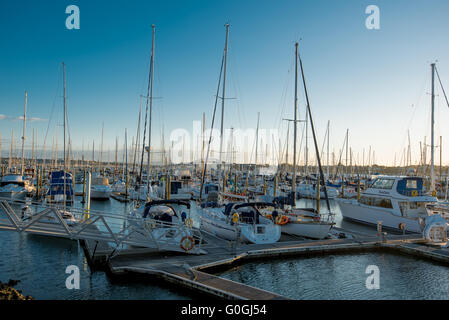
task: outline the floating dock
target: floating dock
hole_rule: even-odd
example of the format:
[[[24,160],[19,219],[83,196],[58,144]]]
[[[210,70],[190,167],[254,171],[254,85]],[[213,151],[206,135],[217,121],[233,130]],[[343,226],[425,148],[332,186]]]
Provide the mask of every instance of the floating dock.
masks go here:
[[[206,244],[201,247],[208,253],[200,255],[195,255],[144,249],[135,249],[123,250],[115,256],[111,257],[112,248],[109,248],[104,244],[97,248],[95,257],[87,259],[94,264],[100,264],[112,274],[119,276],[134,274],[161,279],[169,283],[218,298],[229,299],[258,300],[289,299],[280,295],[264,290],[219,277],[208,272],[226,269],[250,260],[259,259],[273,259],[286,257],[357,252],[371,250],[389,250],[441,261],[449,264],[449,250],[437,247],[430,247],[420,235],[410,235],[368,236],[361,236],[351,239],[307,240],[284,241],[265,245],[247,244],[233,245],[229,242],[217,239],[210,235],[205,237]],[[90,250],[85,250],[88,255],[92,250],[93,243],[90,239]]]
[[[374,250],[386,250],[402,254],[407,254],[426,259],[430,259],[449,265],[449,248],[429,243],[419,234],[398,235],[382,233],[378,235],[335,228],[336,235],[346,234],[346,238],[319,240],[307,240],[290,236],[282,236],[281,241],[271,244],[248,244],[226,241],[204,231],[195,237],[196,245],[188,252],[181,249],[180,243],[167,240],[163,242],[140,235],[139,229],[132,229],[129,216],[111,215],[91,211],[88,218],[72,226],[67,225],[58,208],[50,207],[44,209],[27,220],[22,217],[5,201],[0,201],[0,208],[6,215],[0,222],[0,230],[5,230],[78,240],[82,246],[88,262],[92,269],[102,269],[112,275],[119,276],[130,274],[157,278],[177,286],[181,286],[197,292],[224,299],[267,300],[288,299],[281,295],[216,276],[212,273],[252,260],[261,260],[343,253],[351,253]],[[52,217],[54,222],[44,222]],[[199,233],[196,229],[190,230],[194,233]],[[164,230],[174,230],[173,226]]]

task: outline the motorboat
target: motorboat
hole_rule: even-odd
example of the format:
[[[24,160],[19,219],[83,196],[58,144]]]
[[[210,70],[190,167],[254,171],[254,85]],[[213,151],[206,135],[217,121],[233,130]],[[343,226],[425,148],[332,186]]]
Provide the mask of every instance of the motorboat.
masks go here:
[[[24,200],[28,192],[29,182],[23,179],[22,175],[14,174],[10,174],[3,176],[3,177],[0,183],[0,198],[6,200]]]
[[[424,220],[428,216],[436,213],[435,208],[431,209],[429,207],[438,203],[437,198],[426,193],[423,186],[423,177],[398,176],[379,176],[373,182],[365,191],[361,193],[359,199],[337,199],[343,218],[352,220],[356,222],[373,225],[381,223],[384,228],[416,233],[421,233],[425,225]]]
[[[108,200],[110,197],[112,190],[111,185],[110,187],[108,178],[101,176],[97,176],[92,178],[91,189],[91,199],[102,200]]]

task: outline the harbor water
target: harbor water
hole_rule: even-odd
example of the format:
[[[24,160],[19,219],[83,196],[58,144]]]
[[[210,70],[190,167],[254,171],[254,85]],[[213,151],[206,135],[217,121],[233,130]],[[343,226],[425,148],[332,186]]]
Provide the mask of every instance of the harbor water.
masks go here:
[[[295,299],[449,299],[449,280],[446,276],[447,268],[440,265],[406,256],[375,252],[346,255],[331,255],[302,258],[250,262],[227,271],[220,275],[226,278],[271,291]],[[194,299],[194,295],[163,284],[158,284],[142,279],[111,279],[102,271],[91,272],[81,247],[76,241],[2,231],[0,235],[2,246],[0,253],[0,280],[4,282],[10,279],[21,280],[17,287],[26,295],[30,295],[38,299]],[[92,209],[113,213],[124,214],[130,210],[129,205],[111,199],[104,201],[92,201]],[[380,290],[368,290],[365,286],[366,275],[365,270],[368,265],[377,265],[380,270]],[[331,209],[336,215],[337,226],[354,229],[361,233],[371,234],[377,232],[373,228],[351,224],[341,219],[337,203],[331,201]],[[67,289],[65,283],[67,276],[66,267],[74,264],[80,268],[80,289]],[[299,200],[298,207],[313,206],[315,201],[307,200]],[[320,206],[326,210],[324,201]]]

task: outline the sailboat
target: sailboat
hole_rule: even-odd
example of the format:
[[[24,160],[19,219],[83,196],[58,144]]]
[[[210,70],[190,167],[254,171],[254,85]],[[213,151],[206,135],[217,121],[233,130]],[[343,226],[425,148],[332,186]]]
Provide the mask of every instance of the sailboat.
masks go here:
[[[209,202],[203,203],[198,209],[201,224],[200,225],[202,229],[219,237],[233,241],[240,241],[260,244],[261,243],[273,243],[278,241],[280,237],[280,227],[271,220],[261,215],[253,203],[244,203],[240,202],[230,202],[224,206],[216,207],[218,205],[208,206]],[[218,95],[220,88],[222,76],[223,76],[221,120],[221,137],[224,137],[223,132],[224,103],[225,99],[226,66],[228,46],[229,24],[226,24],[226,37],[216,97],[212,121],[213,128],[218,100]],[[203,169],[201,181],[199,199],[202,200],[205,175],[207,171],[207,165],[212,135],[210,136],[209,142]],[[219,168],[221,171],[223,164],[221,160],[223,139],[221,139]],[[218,174],[223,177],[223,171]]]
[[[101,174],[102,159],[103,151],[103,143],[104,123],[102,129],[101,144],[100,148],[99,171],[101,172],[92,177],[91,190],[91,199],[108,200],[110,197],[112,190],[111,186],[109,184],[109,179]]]
[[[295,208],[296,204],[296,194],[297,190],[296,183],[296,166],[297,132],[297,117],[298,107],[297,88],[298,58],[300,62],[302,75],[307,103],[307,108],[314,140],[317,160],[320,173],[320,177],[323,187],[324,195],[328,205],[328,209],[330,209],[327,189],[324,184],[324,177],[316,141],[314,127],[310,110],[310,105],[308,97],[301,58],[299,56],[298,43],[295,43],[295,85],[294,108],[294,139],[293,162],[292,194],[290,208],[283,209],[282,207],[271,211],[265,211],[266,216],[273,219],[275,223],[280,225],[282,233],[292,235],[318,239],[322,239],[326,237],[334,224],[333,222],[323,221],[320,214],[316,209],[310,208],[303,209]]]
[[[27,91],[25,91],[25,96],[24,119],[23,126],[22,149],[22,153],[21,174],[8,174],[2,177],[2,179],[0,182],[0,198],[8,200],[24,200],[27,194],[31,192],[34,188],[29,180],[24,179],[24,146],[26,126],[27,95]],[[12,149],[12,143],[11,146]]]

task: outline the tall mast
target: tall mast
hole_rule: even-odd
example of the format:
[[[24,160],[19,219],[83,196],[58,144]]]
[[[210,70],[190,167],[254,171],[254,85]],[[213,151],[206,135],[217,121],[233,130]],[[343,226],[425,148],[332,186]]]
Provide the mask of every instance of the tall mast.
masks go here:
[[[330,128],[330,120],[328,120],[327,131],[327,179],[329,179],[329,144]]]
[[[255,159],[255,172],[257,176],[257,171],[258,155],[258,136],[259,126],[260,112],[258,112],[257,124],[256,131],[256,142]]]
[[[0,171],[2,167],[3,168],[2,153],[2,147],[1,132],[0,135]]]
[[[228,46],[229,24],[226,24],[226,36],[224,52],[224,63],[223,76],[222,99],[221,121],[220,137],[220,141],[219,162],[220,167],[222,163],[222,152],[224,136],[224,110],[225,100],[226,78],[227,56]]]
[[[64,184],[63,191],[64,193],[63,198],[63,204],[65,209],[66,203],[66,81],[65,66],[64,62],[62,63],[63,67],[64,86],[63,97],[63,115],[64,121],[63,119],[64,129],[64,156],[63,173],[64,177],[63,178]]]
[[[128,192],[128,161],[127,138],[127,130],[125,127],[125,193],[127,198]]]
[[[435,63],[431,63],[431,77],[432,81],[431,86],[431,174],[431,184],[430,188],[433,193],[435,190],[435,186],[434,165],[434,102],[435,98],[434,89],[434,81],[435,67]]]
[[[34,162],[35,164],[34,157],[34,153],[35,137],[35,131],[33,127],[32,142],[32,150],[31,161],[31,165],[34,169]],[[35,172],[33,170],[33,178]]]
[[[99,166],[99,171],[101,175],[102,166],[103,150],[103,145],[104,129],[104,121],[102,124],[102,131],[101,140],[100,149]]]
[[[291,122],[287,122],[287,134],[286,149],[285,162],[287,166],[288,169],[288,155],[289,139],[289,123]]]
[[[320,156],[319,152],[318,147],[315,131],[310,108],[310,104],[308,94],[303,67],[302,60],[298,52],[298,56],[300,64],[302,79],[304,91],[305,92],[306,104],[308,112],[311,127],[312,135],[314,142],[315,148],[315,152],[319,169],[319,174],[321,182],[321,185],[323,186],[327,207],[329,214],[331,212],[328,195],[327,188],[324,180],[324,176],[321,164]]]
[[[294,104],[294,137],[293,158],[293,173],[292,184],[293,200],[293,204],[295,204],[296,200],[296,158],[297,136],[297,88],[298,66],[297,64],[298,60],[298,42],[296,42],[295,45],[295,83]]]
[[[137,154],[139,148],[140,138],[140,127],[141,121],[142,103],[142,96],[140,96],[140,104],[139,111],[138,122],[136,138],[135,150],[134,151],[133,164],[132,171],[134,175],[135,170],[135,166],[136,162]]]
[[[346,136],[346,151],[345,168],[345,175],[349,174],[348,173],[348,137],[349,129],[347,129]]]
[[[308,110],[306,109],[305,127],[305,174],[307,177],[308,171]],[[307,179],[306,181],[308,181]]]
[[[26,119],[27,101],[27,91],[25,91],[25,101],[24,112],[23,127],[22,146],[22,150],[21,169],[21,175],[25,174],[24,173],[24,150],[26,127]]]
[[[118,143],[118,137],[116,137],[115,150],[115,158],[114,173],[114,178],[116,177],[117,173],[117,167],[118,161],[117,157]]]
[[[149,192],[150,181],[149,177],[150,173],[151,159],[151,136],[152,120],[153,90],[154,68],[154,58],[155,36],[155,25],[152,25],[152,45],[151,60],[149,86],[150,111],[149,120],[149,125],[148,156],[147,165],[148,163],[147,170],[147,192]],[[147,105],[148,103],[148,91],[147,93]]]
[[[201,157],[201,161],[202,169],[204,166],[204,156],[205,138],[205,112],[203,112],[202,132],[202,146]]]
[[[9,158],[8,165],[10,171],[11,169],[13,164],[12,162],[13,158],[12,160],[13,149],[14,135],[14,130],[12,129],[11,137],[10,150],[9,154]]]

